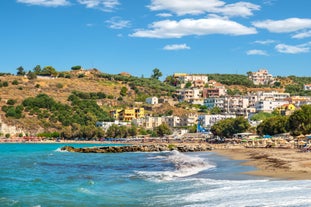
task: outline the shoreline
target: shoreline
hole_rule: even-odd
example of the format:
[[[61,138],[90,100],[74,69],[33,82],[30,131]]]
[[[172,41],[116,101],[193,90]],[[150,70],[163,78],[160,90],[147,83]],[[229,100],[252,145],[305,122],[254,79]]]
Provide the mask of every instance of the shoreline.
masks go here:
[[[244,161],[240,164],[244,165],[256,167],[256,170],[252,171],[244,172],[245,174],[263,177],[268,177],[277,179],[292,180],[311,180],[311,153],[307,152],[301,152],[297,149],[289,149],[271,148],[267,149],[263,148],[238,148],[234,149],[217,149],[212,151],[219,155],[227,157],[234,160]]]

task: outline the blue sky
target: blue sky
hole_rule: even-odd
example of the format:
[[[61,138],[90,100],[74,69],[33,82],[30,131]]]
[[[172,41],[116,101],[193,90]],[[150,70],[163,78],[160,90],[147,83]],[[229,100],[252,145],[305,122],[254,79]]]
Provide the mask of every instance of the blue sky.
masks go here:
[[[311,76],[311,0],[305,0],[202,0],[1,0],[0,5],[0,46],[0,72],[16,73],[16,68],[22,66],[27,70],[32,70],[38,63],[42,67],[51,65],[59,71],[70,70],[71,66],[80,65],[87,69],[95,67],[103,72],[115,74],[122,72],[128,72],[132,75],[150,77],[154,68],[159,68],[165,76],[178,72],[195,73],[218,73],[245,74],[249,71],[256,71],[261,68],[267,68],[271,74],[283,76],[293,75],[300,76]]]

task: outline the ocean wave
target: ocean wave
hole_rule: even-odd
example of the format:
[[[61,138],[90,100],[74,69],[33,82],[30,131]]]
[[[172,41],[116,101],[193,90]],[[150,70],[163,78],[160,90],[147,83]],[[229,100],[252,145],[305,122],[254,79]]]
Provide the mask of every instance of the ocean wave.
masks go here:
[[[187,155],[179,152],[177,151],[170,151],[172,152],[168,152],[163,155],[159,155],[153,158],[158,159],[160,159],[173,164],[173,169],[171,170],[157,171],[136,171],[136,174],[140,177],[150,180],[155,181],[167,181],[172,180],[177,178],[186,177],[197,174],[198,173],[204,170],[205,170],[216,167],[203,159],[199,157]]]
[[[62,150],[60,146],[59,148],[58,148],[55,150],[53,151],[58,152],[69,152],[66,150]]]

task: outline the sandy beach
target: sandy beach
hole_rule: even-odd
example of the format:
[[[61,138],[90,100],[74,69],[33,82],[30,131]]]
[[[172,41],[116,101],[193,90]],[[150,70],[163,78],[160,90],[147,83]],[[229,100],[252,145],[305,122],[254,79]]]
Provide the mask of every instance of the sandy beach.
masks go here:
[[[232,159],[237,160],[245,160],[244,165],[256,166],[257,170],[249,172],[246,172],[246,174],[269,177],[284,179],[297,180],[311,180],[311,152],[302,152],[298,149],[291,149],[269,148],[242,148],[222,149],[217,149],[213,151],[221,155],[226,156]]]

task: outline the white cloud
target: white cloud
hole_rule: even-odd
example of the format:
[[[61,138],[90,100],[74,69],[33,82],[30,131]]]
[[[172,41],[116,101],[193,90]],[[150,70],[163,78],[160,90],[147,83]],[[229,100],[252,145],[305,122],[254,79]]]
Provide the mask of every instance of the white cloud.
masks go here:
[[[311,30],[307,31],[299,33],[298,33],[292,36],[292,38],[299,39],[301,39],[311,37]]]
[[[266,45],[275,43],[275,40],[258,40],[253,43],[259,44]]]
[[[88,8],[92,8],[99,9],[103,11],[109,12],[114,10],[116,7],[116,6],[120,5],[119,1],[117,0],[78,0],[79,3],[86,6]]]
[[[291,18],[287,18],[289,19],[281,20],[275,20],[277,21],[271,20],[260,21],[254,22],[252,23],[254,27],[266,29],[271,32],[278,33],[284,33],[293,32],[305,29],[311,28],[311,19]]]
[[[261,55],[266,56],[269,55],[265,52],[267,51],[259,50],[253,49],[255,50],[249,50],[245,53],[248,55]]]
[[[229,20],[225,19],[211,18],[205,19],[183,19],[179,21],[169,20],[165,20],[152,23],[149,27],[151,29],[142,29],[138,30],[129,36],[136,37],[161,38],[180,38],[185,36],[196,35],[220,34],[235,35],[241,35],[256,34],[257,32],[255,28],[246,27],[236,22]]]
[[[253,10],[259,10],[261,6],[246,2],[239,2],[232,4],[227,4],[220,0],[162,0],[152,0],[150,5],[148,7],[153,11],[167,10],[172,12],[178,15],[185,15],[189,14],[194,15],[203,14],[209,12],[222,14],[228,16],[240,16],[244,17],[253,15]]]
[[[71,3],[66,0],[17,0],[18,3],[23,3],[31,5],[43,6],[52,7],[65,6],[70,4]]]
[[[190,47],[185,44],[174,44],[170,45],[167,45],[163,47],[163,50],[187,50],[191,49]]]
[[[309,52],[310,48],[310,44],[305,44],[293,46],[291,45],[281,44],[279,44],[275,46],[275,48],[278,52],[282,53],[295,54],[301,53],[305,53]]]
[[[121,19],[120,17],[114,17],[110,19],[105,22],[109,24],[109,28],[114,29],[122,29],[130,26],[130,21]]]
[[[170,17],[173,15],[169,13],[160,13],[158,14],[157,15],[157,16],[162,17]]]

